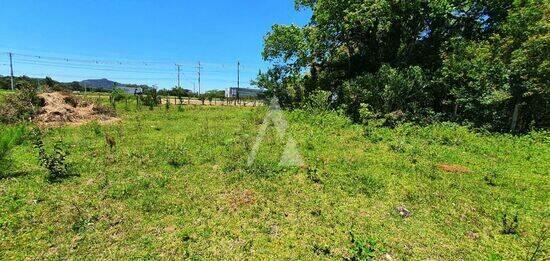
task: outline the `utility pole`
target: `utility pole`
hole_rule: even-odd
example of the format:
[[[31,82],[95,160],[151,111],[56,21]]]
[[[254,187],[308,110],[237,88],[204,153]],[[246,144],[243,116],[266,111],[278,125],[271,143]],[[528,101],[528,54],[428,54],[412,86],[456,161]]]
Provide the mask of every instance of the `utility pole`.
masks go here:
[[[239,94],[240,90],[240,61],[238,61],[238,79],[237,84],[238,82],[237,87],[237,98],[239,101],[240,104],[240,92]]]
[[[198,65],[197,69],[198,67],[198,93],[200,96],[201,92],[201,63],[199,60]]]
[[[11,85],[11,90],[14,91],[14,81],[13,76],[14,78],[13,73],[13,66],[12,57],[13,55],[10,51],[9,55],[10,63],[10,70],[11,74],[10,72],[11,77],[10,75]]]
[[[237,104],[237,100],[240,104],[240,97],[239,93],[240,85],[240,61],[238,61],[237,68],[237,74],[238,72],[237,76],[238,80],[237,78],[237,85],[236,98],[235,105]]]
[[[178,88],[180,88],[180,66],[182,65],[176,64],[177,68],[178,82],[177,80],[178,85],[177,83]]]

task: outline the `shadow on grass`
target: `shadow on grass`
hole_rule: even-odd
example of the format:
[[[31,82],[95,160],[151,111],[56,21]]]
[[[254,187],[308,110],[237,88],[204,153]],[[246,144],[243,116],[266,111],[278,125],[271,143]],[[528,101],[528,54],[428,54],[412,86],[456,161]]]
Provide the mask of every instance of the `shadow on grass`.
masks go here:
[[[0,180],[23,177],[28,176],[29,176],[36,172],[37,171],[16,170],[18,171],[10,171],[0,172]]]

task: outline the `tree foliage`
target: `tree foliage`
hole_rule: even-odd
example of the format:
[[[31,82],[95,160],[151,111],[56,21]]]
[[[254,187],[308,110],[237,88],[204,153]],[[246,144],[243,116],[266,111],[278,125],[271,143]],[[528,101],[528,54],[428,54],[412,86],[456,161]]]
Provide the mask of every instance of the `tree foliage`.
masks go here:
[[[541,0],[499,0],[491,1],[457,0],[416,0],[402,1],[380,0],[295,0],[297,10],[310,9],[313,13],[310,21],[306,26],[288,25],[275,25],[265,38],[263,58],[273,64],[272,68],[258,77],[255,84],[268,90],[268,94],[276,95],[285,107],[293,109],[319,90],[332,93],[331,106],[344,108],[354,119],[359,120],[361,106],[369,106],[374,113],[381,116],[398,111],[410,119],[425,119],[429,115],[497,130],[524,131],[534,127],[549,128],[549,72],[550,40],[548,16],[550,9],[550,2]]]

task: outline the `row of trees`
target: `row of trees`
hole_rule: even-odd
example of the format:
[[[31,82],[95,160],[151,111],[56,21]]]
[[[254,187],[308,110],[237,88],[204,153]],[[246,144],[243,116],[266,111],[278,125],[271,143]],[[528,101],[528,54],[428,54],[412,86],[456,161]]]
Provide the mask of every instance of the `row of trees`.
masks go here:
[[[15,76],[14,79],[14,87],[19,90],[23,86],[31,86],[37,88],[41,87],[45,87],[51,90],[63,90],[84,91],[84,87],[78,82],[71,82],[65,83],[56,81],[49,77],[41,78],[33,78],[26,76]],[[0,89],[4,89],[8,90],[11,89],[11,80],[9,76],[0,76]]]
[[[343,109],[356,121],[399,116],[407,120],[450,120],[498,131],[526,131],[532,128],[549,128],[550,76],[550,2],[543,0],[494,0],[490,1],[466,0],[296,0],[297,10],[310,9],[313,13],[310,21],[306,26],[286,25],[275,25],[265,39],[263,58],[273,64],[267,72],[260,74],[254,83],[278,97],[283,107],[294,108],[313,103]]]
[[[65,83],[56,81],[49,77],[43,78],[31,78],[27,76],[14,77],[14,84],[16,89],[20,89],[23,86],[32,86],[38,88],[44,87],[54,91],[85,91],[85,88],[78,82],[73,82]],[[154,91],[154,88],[142,85],[130,85],[126,84],[125,87],[137,87],[142,88],[144,93],[150,93],[154,92],[161,96],[191,97],[209,100],[215,99],[222,100],[225,98],[225,91],[221,90],[210,90],[200,95],[184,88],[175,87],[171,89],[165,89]],[[9,76],[0,76],[0,89],[11,89],[11,82]],[[113,92],[113,90],[103,89],[95,89],[92,91],[105,92]],[[118,96],[123,95],[120,91]],[[116,90],[116,85],[112,87]]]

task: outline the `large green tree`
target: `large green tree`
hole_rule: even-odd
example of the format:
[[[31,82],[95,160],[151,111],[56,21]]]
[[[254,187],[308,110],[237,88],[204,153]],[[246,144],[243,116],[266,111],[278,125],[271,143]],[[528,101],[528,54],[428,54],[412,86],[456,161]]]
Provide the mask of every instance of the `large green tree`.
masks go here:
[[[297,10],[310,9],[312,13],[311,21],[306,26],[286,25],[275,25],[265,38],[264,59],[273,63],[273,68],[258,77],[256,84],[269,90],[287,105],[295,106],[318,90],[332,92],[332,106],[344,107],[356,120],[362,103],[381,115],[400,110],[416,120],[422,115],[441,115],[445,118],[500,130],[509,129],[526,130],[529,126],[547,127],[548,116],[548,0],[495,0],[491,1],[461,0],[295,0]]]

